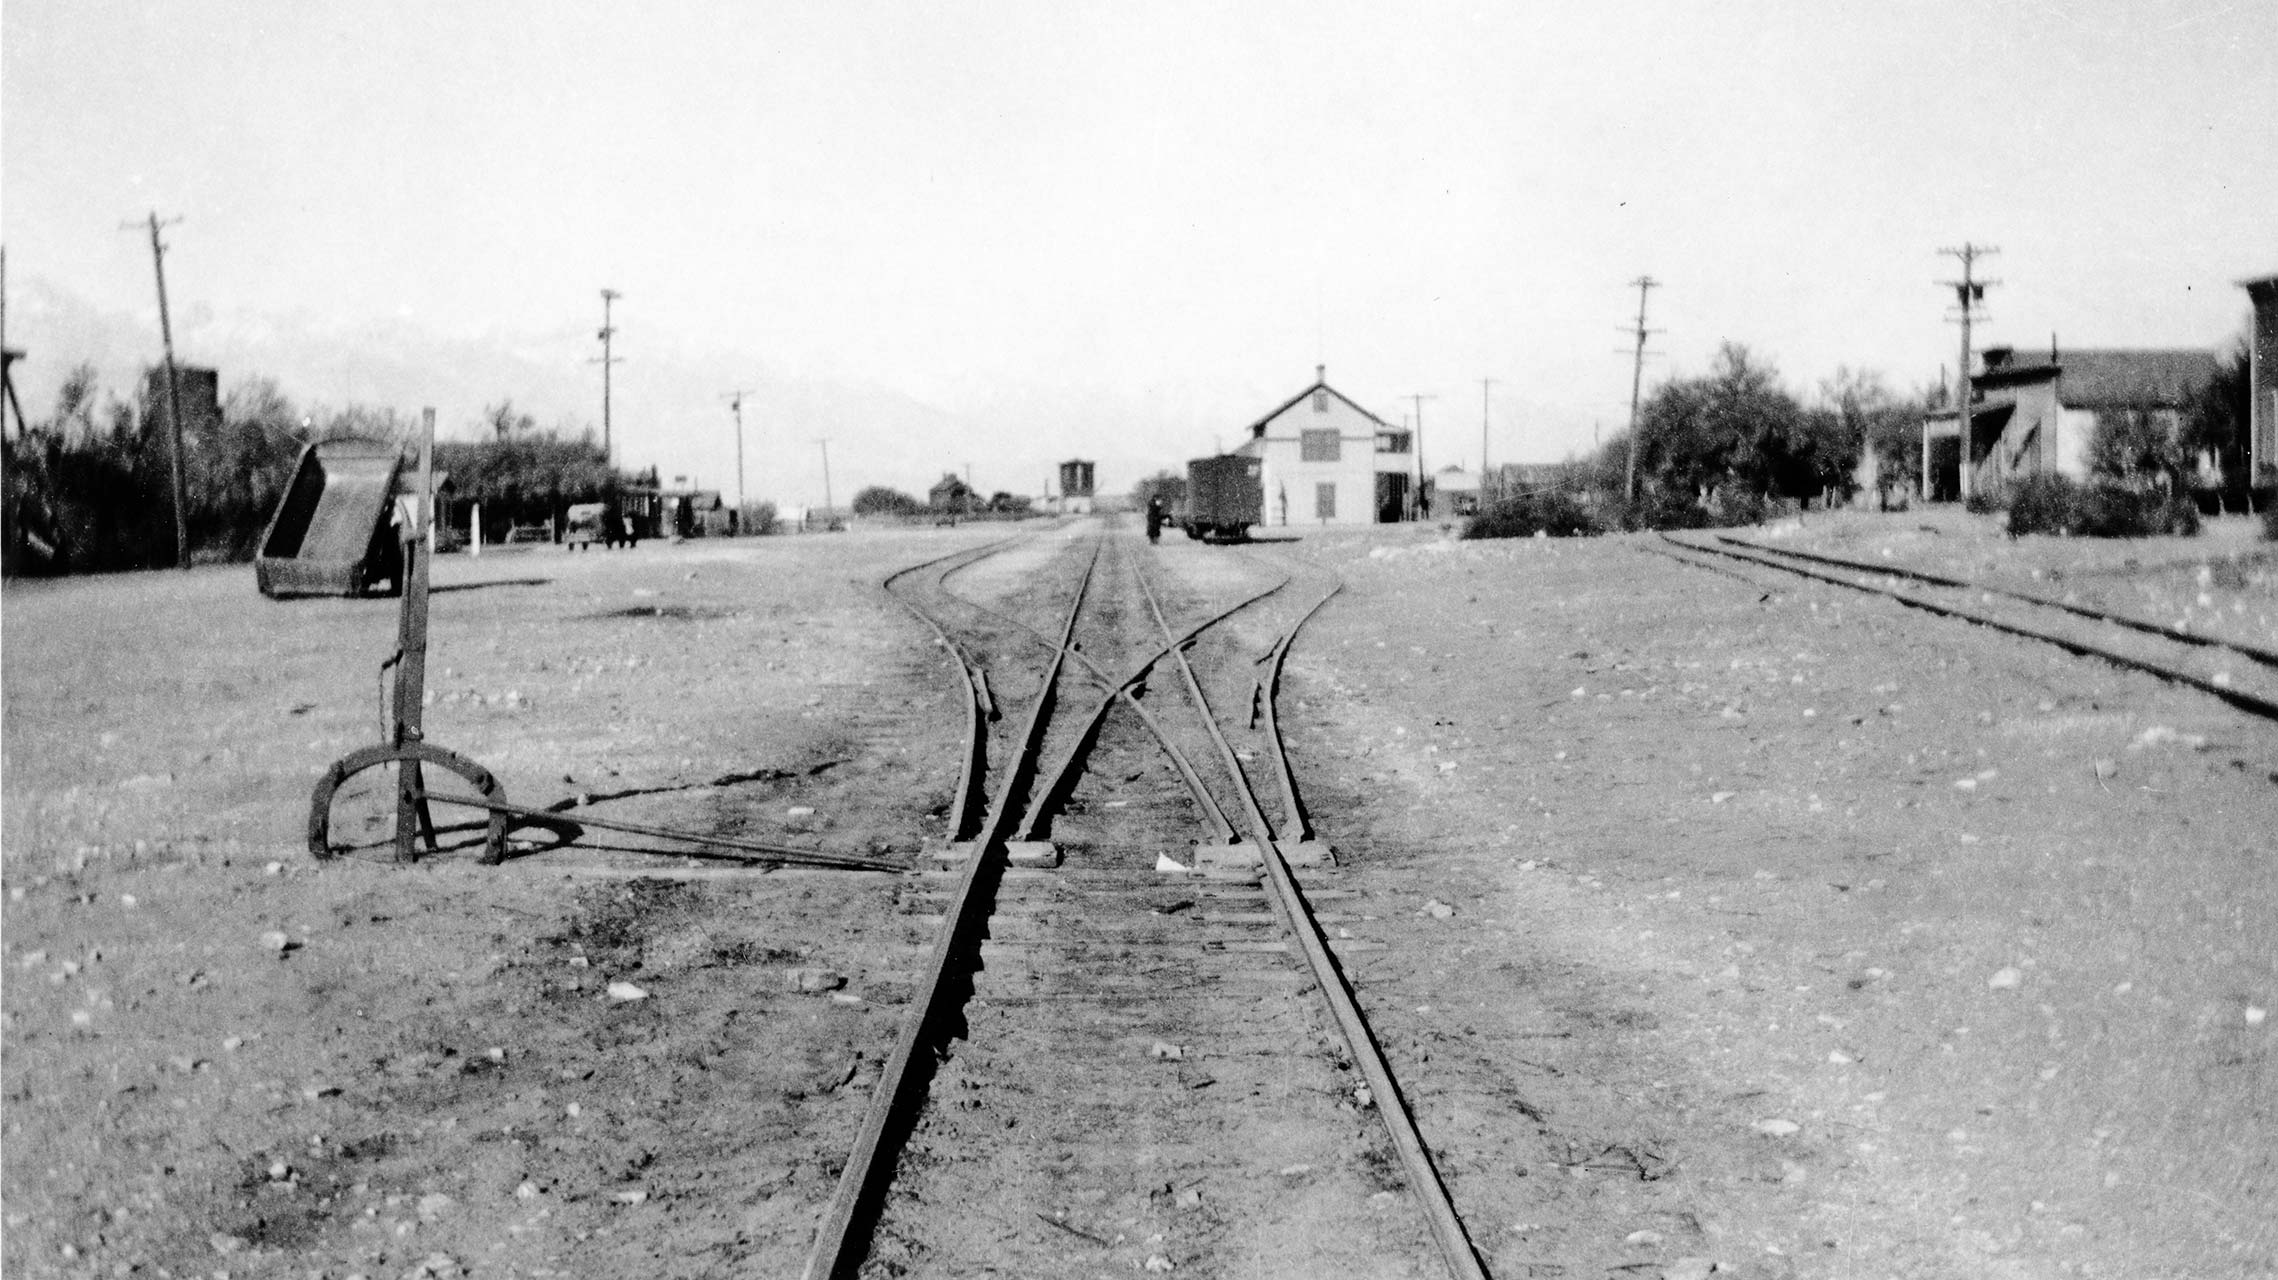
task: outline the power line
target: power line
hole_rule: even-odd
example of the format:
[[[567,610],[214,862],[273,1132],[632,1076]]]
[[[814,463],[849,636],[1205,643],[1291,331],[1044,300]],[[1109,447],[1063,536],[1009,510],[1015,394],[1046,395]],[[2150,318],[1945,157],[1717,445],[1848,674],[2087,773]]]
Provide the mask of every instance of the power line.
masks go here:
[[[1646,328],[1647,301],[1650,289],[1661,284],[1649,275],[1643,275],[1630,283],[1639,289],[1639,309],[1635,329],[1635,344],[1625,491],[1628,500],[1634,501],[1636,496],[1636,474],[1639,449],[1638,418],[1642,381],[1642,367],[1647,353],[1645,349],[1649,334],[1663,332]]]
[[[1972,415],[1971,408],[1972,320],[1987,288],[2000,282],[1975,279],[1973,273],[1977,258],[1999,253],[1998,248],[1964,243],[1959,248],[1942,248],[1939,253],[1957,258],[1962,263],[1962,280],[1937,282],[1956,291],[1961,337],[1957,403],[1958,409],[1957,426],[1959,450],[1958,481],[1959,495],[1965,502],[1971,494]],[[1927,475],[1929,468],[1927,448],[1925,454],[1925,498],[1928,493]]]
[[[191,562],[186,520],[186,489],[179,375],[171,337],[170,318],[163,265],[164,245],[159,233],[163,226],[178,224],[182,219],[177,217],[161,220],[153,209],[143,221],[121,223],[121,230],[140,231],[147,225],[154,261],[166,373],[172,459],[172,492],[179,567],[187,571]]]

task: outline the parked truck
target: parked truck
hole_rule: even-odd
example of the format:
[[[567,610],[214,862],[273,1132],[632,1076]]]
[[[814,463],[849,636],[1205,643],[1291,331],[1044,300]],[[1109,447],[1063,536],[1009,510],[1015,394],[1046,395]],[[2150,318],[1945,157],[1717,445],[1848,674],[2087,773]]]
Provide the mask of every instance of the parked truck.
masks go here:
[[[1186,506],[1178,522],[1190,538],[1208,541],[1239,541],[1247,538],[1250,527],[1263,521],[1262,460],[1240,455],[1222,455],[1191,460],[1189,464]]]

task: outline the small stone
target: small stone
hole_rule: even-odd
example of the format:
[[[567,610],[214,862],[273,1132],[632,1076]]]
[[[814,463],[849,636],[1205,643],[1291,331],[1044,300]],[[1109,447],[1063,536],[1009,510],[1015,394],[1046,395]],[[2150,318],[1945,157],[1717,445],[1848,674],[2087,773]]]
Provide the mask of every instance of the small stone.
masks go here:
[[[644,1189],[638,1189],[613,1193],[611,1199],[617,1203],[629,1205],[638,1205],[646,1202],[649,1197],[649,1192]]]
[[[244,1237],[219,1232],[209,1235],[209,1246],[218,1254],[226,1256],[234,1254],[246,1248],[249,1243]]]
[[[264,874],[270,876],[280,876],[284,870],[284,863],[280,861],[269,861],[264,868]]]
[[[1720,791],[1712,793],[1710,797],[1712,804],[1721,804],[1725,803],[1734,797],[1737,793],[1730,791]]]
[[[2247,1026],[2259,1026],[2264,1022],[2267,1016],[2267,1010],[2258,1006],[2248,1006],[2243,1012],[2243,1019]]]
[[[1305,1163],[1299,1163],[1283,1167],[1278,1171],[1280,1176],[1287,1177],[1300,1177],[1312,1172],[1312,1165]]]
[[[791,989],[802,993],[815,994],[837,990],[845,986],[847,981],[844,975],[828,968],[812,967],[800,967],[787,970],[786,979]]]
[[[2020,969],[2005,966],[1992,974],[1987,981],[1988,988],[1996,990],[2013,989],[2021,985],[2022,975]]]
[[[579,1118],[582,1113],[582,1107],[580,1103],[572,1101],[565,1106],[565,1115],[572,1119]]]
[[[295,944],[287,934],[280,930],[270,930],[260,934],[260,942],[264,948],[280,955],[284,954],[295,948]]]
[[[1149,1273],[1169,1273],[1175,1269],[1173,1262],[1165,1255],[1159,1253],[1149,1254],[1144,1264],[1145,1271]]]
[[[272,1163],[267,1170],[270,1180],[280,1182],[285,1181],[291,1176],[292,1170],[289,1164],[280,1160]]]
[[[1791,1136],[1799,1132],[1801,1127],[1798,1123],[1788,1119],[1775,1117],[1758,1120],[1753,1127],[1758,1133],[1775,1138]]]
[[[1661,1232],[1648,1229],[1643,1229],[1631,1233],[1625,1237],[1625,1243],[1630,1245],[1653,1246],[1661,1244],[1664,1238]]]
[[[1457,912],[1453,906],[1434,900],[1428,900],[1422,912],[1436,919],[1446,919],[1451,917]]]
[[[457,1201],[450,1195],[439,1192],[432,1192],[420,1197],[417,1203],[417,1212],[421,1218],[431,1220],[456,1207]]]
[[[225,1051],[233,1052],[242,1047],[245,1042],[245,1038],[240,1036],[229,1036],[222,1041],[222,1046]]]
[[[611,982],[607,985],[606,992],[608,998],[614,1001],[625,1002],[644,1000],[649,997],[649,993],[637,985],[620,980]]]
[[[2100,758],[2093,763],[2093,773],[2100,780],[2106,780],[2115,776],[2118,770],[2117,761],[2110,758]]]
[[[791,806],[786,811],[786,817],[793,819],[813,818],[816,811],[812,806]]]
[[[540,1190],[534,1182],[525,1179],[515,1189],[514,1194],[517,1199],[525,1202],[534,1200],[540,1195]]]
[[[1149,1052],[1151,1057],[1158,1060],[1173,1061],[1183,1061],[1186,1056],[1186,1047],[1157,1039],[1151,1046]]]
[[[1191,1188],[1178,1194],[1175,1201],[1178,1208],[1185,1209],[1191,1209],[1199,1207],[1202,1197],[1198,1188]]]

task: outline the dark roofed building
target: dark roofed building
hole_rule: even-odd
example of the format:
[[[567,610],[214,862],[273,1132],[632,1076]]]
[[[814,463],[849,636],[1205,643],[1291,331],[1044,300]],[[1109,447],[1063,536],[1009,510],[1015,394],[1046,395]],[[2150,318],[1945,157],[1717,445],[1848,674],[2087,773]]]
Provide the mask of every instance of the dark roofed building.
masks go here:
[[[2103,349],[2059,350],[2053,343],[2048,353],[2024,353],[2010,347],[1989,347],[1983,354],[1984,368],[1969,379],[1973,400],[1969,460],[1972,490],[1994,487],[2036,474],[2061,474],[2078,480],[2087,477],[2087,449],[2099,415],[2124,411],[2150,414],[2172,431],[2177,428],[2192,396],[2216,376],[2219,361],[2212,351],[2192,349]],[[1945,438],[1950,468],[1958,414],[1951,410],[1931,415],[1925,422],[1926,443]]]

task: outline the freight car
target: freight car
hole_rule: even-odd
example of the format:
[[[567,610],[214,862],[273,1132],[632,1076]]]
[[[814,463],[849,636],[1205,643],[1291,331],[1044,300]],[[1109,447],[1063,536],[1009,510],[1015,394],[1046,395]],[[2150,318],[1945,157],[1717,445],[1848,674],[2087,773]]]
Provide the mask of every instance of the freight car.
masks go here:
[[[1191,460],[1188,469],[1187,503],[1179,523],[1191,539],[1239,542],[1247,537],[1249,528],[1263,521],[1262,463],[1258,458],[1238,455],[1222,455]]]

